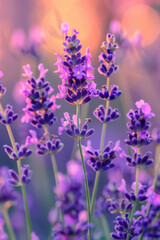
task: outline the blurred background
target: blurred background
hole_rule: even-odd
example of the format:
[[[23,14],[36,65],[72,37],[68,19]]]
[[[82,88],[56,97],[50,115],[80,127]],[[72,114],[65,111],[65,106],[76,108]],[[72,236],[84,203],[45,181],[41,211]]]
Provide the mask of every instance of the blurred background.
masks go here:
[[[68,22],[71,30],[73,28],[79,31],[79,38],[83,46],[82,53],[89,45],[92,56],[92,66],[94,67],[95,81],[99,89],[107,81],[98,73],[97,69],[99,65],[98,57],[101,52],[101,47],[102,41],[105,41],[106,33],[110,32],[115,33],[119,48],[117,52],[117,58],[116,62],[119,66],[119,70],[112,78],[111,82],[119,86],[123,93],[120,98],[114,102],[112,106],[120,109],[121,115],[121,119],[111,123],[107,129],[106,144],[110,139],[115,143],[119,138],[123,144],[126,134],[126,114],[134,105],[135,101],[143,99],[151,105],[152,111],[157,115],[152,121],[152,127],[160,127],[160,53],[160,0],[88,0],[33,0],[22,1],[20,0],[0,0],[0,69],[4,74],[2,80],[3,84],[7,89],[7,93],[2,100],[3,107],[8,103],[13,104],[15,111],[21,116],[12,127],[17,142],[24,143],[29,131],[32,127],[21,123],[22,109],[25,105],[24,101],[19,92],[19,83],[22,79],[23,65],[30,64],[36,78],[38,76],[37,65],[42,62],[49,70],[46,76],[57,94],[57,86],[62,83],[57,74],[53,73],[57,68],[54,64],[56,60],[55,52],[63,56],[63,35],[60,30],[61,23]],[[48,226],[47,216],[49,211],[53,205],[52,199],[53,177],[50,173],[51,165],[50,161],[33,154],[29,161],[34,173],[32,182],[27,191],[31,193],[30,200],[31,207],[37,209],[33,213],[34,222],[33,227],[37,233],[41,234],[42,240],[50,230]],[[62,172],[66,171],[65,163],[72,158],[75,158],[75,153],[72,155],[73,141],[64,134],[61,139],[65,144],[63,151],[56,156],[58,167]],[[93,117],[93,109],[103,102],[94,98],[84,114],[84,115],[93,119],[91,124],[95,129],[95,133],[92,138],[92,144],[94,148],[99,148],[99,142],[101,131],[100,123]],[[16,169],[15,163],[6,156],[2,146],[10,143],[5,128],[1,125],[0,132],[0,166],[4,165]],[[56,101],[62,106],[57,112],[58,123],[50,130],[57,135],[57,128],[60,124],[60,119],[66,111],[75,114],[75,108],[66,103],[61,100]],[[19,211],[13,214],[13,219],[21,216],[21,225],[25,221],[21,210],[22,206],[19,203]],[[22,240],[23,229],[18,233]],[[41,172],[45,161],[45,172]],[[126,163],[120,160],[122,165]],[[47,190],[49,185],[51,191]],[[19,229],[18,222],[16,228]],[[39,227],[43,225],[43,229]]]

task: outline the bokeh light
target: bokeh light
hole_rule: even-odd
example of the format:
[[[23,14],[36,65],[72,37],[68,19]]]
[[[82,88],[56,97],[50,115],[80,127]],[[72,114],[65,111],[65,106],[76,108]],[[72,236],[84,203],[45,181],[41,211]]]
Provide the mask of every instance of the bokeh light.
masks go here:
[[[160,32],[160,27],[159,29],[160,21],[159,17],[156,11],[152,8],[146,5],[142,5],[144,4],[140,5],[137,5],[129,9],[126,12],[123,17],[122,21],[122,25],[126,31],[129,36],[132,37],[135,33],[136,32],[140,32],[142,36],[143,40],[142,41],[144,46],[146,46],[154,42],[158,36]]]

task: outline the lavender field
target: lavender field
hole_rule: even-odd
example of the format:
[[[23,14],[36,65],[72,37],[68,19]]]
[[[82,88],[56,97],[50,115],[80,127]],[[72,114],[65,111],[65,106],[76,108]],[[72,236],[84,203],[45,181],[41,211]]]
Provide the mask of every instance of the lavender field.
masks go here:
[[[7,0],[0,3],[0,48],[0,199],[0,240],[132,240],[149,240],[160,239],[160,89],[159,85],[160,81],[160,4],[159,0],[133,0],[129,1],[112,0],[92,0],[85,1],[73,0],[33,1]]]

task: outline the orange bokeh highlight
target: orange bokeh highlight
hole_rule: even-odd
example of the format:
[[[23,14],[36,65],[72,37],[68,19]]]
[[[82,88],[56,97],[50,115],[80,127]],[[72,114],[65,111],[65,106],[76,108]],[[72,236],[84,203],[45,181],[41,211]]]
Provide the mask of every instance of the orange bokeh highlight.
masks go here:
[[[148,6],[141,4],[143,5],[137,5],[129,9],[125,14],[122,20],[122,26],[125,30],[129,36],[129,37],[133,37],[133,35],[137,32],[139,32],[142,36],[142,42],[143,46],[146,46],[153,43],[157,38],[160,32],[160,27],[159,29],[160,21],[159,17],[158,15],[154,9]]]
[[[45,37],[45,44],[44,46],[46,50],[52,53],[59,52],[57,53],[62,53],[62,47],[63,49],[62,43],[64,39],[64,34],[62,34],[60,29],[61,23],[65,22],[69,23],[70,27],[69,35],[74,27],[79,33],[78,37],[81,41],[85,49],[88,45],[93,51],[98,44],[100,40],[101,30],[101,24],[99,24],[98,15],[94,7],[89,2],[85,1],[80,2],[76,0],[74,1],[66,1],[63,7],[61,7],[58,5],[64,1],[55,1],[53,6],[52,4],[50,11],[46,14],[42,20],[41,24]]]

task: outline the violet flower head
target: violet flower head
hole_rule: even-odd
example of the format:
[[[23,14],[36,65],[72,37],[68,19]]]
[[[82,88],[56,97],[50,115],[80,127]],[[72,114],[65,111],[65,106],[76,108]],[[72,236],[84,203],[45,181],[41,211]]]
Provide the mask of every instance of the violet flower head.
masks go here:
[[[86,138],[90,136],[94,133],[94,129],[93,128],[89,129],[88,123],[92,121],[91,120],[90,118],[86,118],[86,121],[81,128],[81,130],[77,123],[77,115],[73,115],[72,119],[70,119],[70,117],[68,113],[64,113],[64,114],[66,121],[62,118],[61,121],[62,126],[60,126],[58,130],[60,136],[64,130],[67,134],[69,136],[75,139],[76,141],[79,137],[81,139]],[[79,125],[81,122],[79,118],[79,120]]]
[[[21,177],[18,177],[20,176],[16,173],[17,172],[11,169],[9,171],[9,175],[10,179],[9,177],[8,182],[10,185],[17,186],[21,186],[23,184],[29,184],[31,180],[32,174],[32,169],[31,171],[29,165],[23,165],[25,166],[21,167]]]
[[[4,204],[4,203],[9,201],[11,202],[15,202],[17,199],[17,195],[13,188],[8,182],[9,175],[8,174],[8,168],[5,167],[1,167],[0,170],[0,204]]]
[[[5,108],[4,112],[0,111],[0,123],[3,124],[11,124],[18,118],[18,114],[14,113],[13,108],[11,105],[7,104],[6,109]]]
[[[30,121],[32,125],[38,128],[42,128],[42,126],[47,125],[51,125],[55,123],[56,119],[54,112],[59,106],[56,105],[55,98],[50,94],[54,91],[53,90],[49,83],[45,79],[45,75],[48,70],[44,68],[43,64],[39,64],[38,68],[40,72],[39,78],[35,79],[36,78],[32,77],[32,72],[29,65],[24,66],[24,71],[26,72],[22,75],[27,78],[26,82],[24,82],[24,85],[22,91],[26,100],[26,107],[22,110],[26,113],[25,114],[22,118],[22,122],[28,122]]]
[[[95,171],[106,170],[114,167],[115,166],[113,162],[112,162],[116,157],[116,150],[113,148],[112,150],[110,146],[112,144],[110,143],[106,146],[105,146],[103,151],[101,154],[99,150],[94,150],[90,149],[86,151],[85,155],[89,155],[87,157],[87,164]]]
[[[151,143],[152,141],[152,139],[148,130],[150,128],[151,124],[148,120],[149,119],[156,115],[155,114],[151,112],[151,108],[149,104],[144,102],[144,100],[141,100],[135,103],[138,109],[134,110],[131,109],[128,113],[127,116],[130,120],[130,121],[127,125],[128,129],[132,131],[130,134],[130,132],[126,133],[128,134],[128,140],[125,140],[125,143],[132,146],[138,146],[147,145]]]
[[[63,147],[63,144],[57,136],[52,135],[50,140],[47,136],[43,136],[39,141],[37,145],[38,150],[37,151],[38,154],[43,155],[53,154],[57,153],[61,151]]]
[[[99,73],[107,77],[111,76],[112,74],[118,70],[118,67],[119,66],[115,65],[116,54],[116,50],[118,47],[118,46],[115,42],[115,38],[114,34],[112,34],[108,33],[106,37],[106,42],[103,42],[102,44],[102,48],[104,52],[99,56],[100,66],[98,69]]]
[[[147,166],[153,163],[153,159],[150,158],[152,157],[150,157],[152,153],[150,152],[145,153],[142,157],[142,154],[138,154],[135,152],[133,157],[127,156],[126,155],[127,165],[131,167],[135,167],[139,165],[144,165],[142,166],[146,165]]]
[[[25,145],[20,145],[17,143],[16,142],[16,147],[17,151],[15,153],[15,150],[11,147],[7,145],[5,145],[3,146],[5,151],[9,158],[10,158],[17,161],[20,160],[21,160],[28,157],[32,154],[32,151],[28,149],[29,148]]]
[[[94,111],[93,113],[96,118],[102,123],[107,123],[107,122],[115,120],[119,118],[120,116],[118,109],[112,109],[112,107],[109,107],[108,109],[107,116],[105,113],[105,109],[103,105],[99,105]]]
[[[113,233],[113,231],[110,235],[113,239],[126,240],[127,238],[127,234],[129,231],[130,237],[129,239],[131,239],[138,236],[142,233],[142,219],[140,218],[133,218],[132,226],[130,226],[130,219],[128,218],[128,214],[125,214],[125,217],[122,217],[118,216],[114,222],[115,226],[116,233]]]
[[[87,223],[87,214],[85,210],[86,204],[84,200],[83,185],[83,175],[82,166],[77,162],[70,161],[67,168],[68,170],[68,176],[61,173],[58,174],[58,182],[59,182],[58,186],[54,190],[57,197],[57,207],[61,209],[64,215],[64,221],[62,225],[61,221],[57,221],[54,215],[54,220],[52,217],[53,231],[53,235],[54,239],[58,240],[67,239],[75,239],[80,240],[84,239],[90,226]],[[77,175],[78,173],[79,177],[77,179]],[[74,171],[75,169],[76,173]],[[51,215],[50,218],[51,220]]]
[[[63,61],[62,57],[57,54],[57,62],[54,64],[58,66],[58,70],[54,71],[57,73],[60,73],[60,77],[62,80],[62,85],[58,85],[59,92],[57,95],[58,98],[65,98],[65,100],[71,104],[76,105],[77,103],[80,104],[84,104],[88,103],[91,99],[93,97],[97,95],[96,85],[92,80],[94,79],[94,75],[92,73],[93,68],[91,65],[91,60],[90,62],[91,55],[89,51],[89,48],[87,48],[85,56],[81,56],[80,49],[81,51],[82,45],[81,46],[80,41],[77,37],[78,32],[74,29],[72,36],[68,36],[67,33],[69,26],[67,23],[63,23],[65,24],[62,24],[62,30],[65,34],[65,41],[63,44],[65,48],[63,49],[65,53],[64,59]]]

